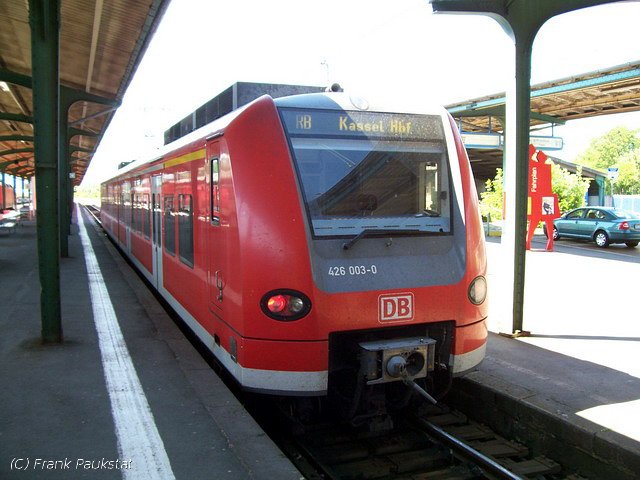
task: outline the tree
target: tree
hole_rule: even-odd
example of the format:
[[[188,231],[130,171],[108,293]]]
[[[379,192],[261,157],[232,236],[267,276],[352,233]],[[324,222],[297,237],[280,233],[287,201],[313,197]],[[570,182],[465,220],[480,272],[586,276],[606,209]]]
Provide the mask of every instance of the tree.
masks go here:
[[[82,202],[94,204],[99,205],[100,201],[101,191],[100,184],[89,184],[87,185],[83,184],[75,188],[74,198],[82,200]]]
[[[624,157],[635,151],[640,150],[640,137],[638,137],[638,130],[630,130],[622,125],[611,130],[607,133],[593,140],[586,151],[576,158],[576,162],[585,166],[597,169],[604,170],[615,165]]]
[[[635,195],[640,194],[640,148],[622,157],[617,163],[619,170],[619,174],[614,187],[614,193],[621,195]]]
[[[494,220],[502,220],[503,204],[503,170],[498,168],[494,179],[488,179],[485,184],[486,186],[486,191],[481,193],[480,210],[482,216]]]
[[[578,173],[574,174],[557,164],[552,164],[552,190],[558,197],[559,206],[562,213],[584,205],[585,196],[590,184],[590,180],[582,177],[582,171],[581,167],[576,168]]]

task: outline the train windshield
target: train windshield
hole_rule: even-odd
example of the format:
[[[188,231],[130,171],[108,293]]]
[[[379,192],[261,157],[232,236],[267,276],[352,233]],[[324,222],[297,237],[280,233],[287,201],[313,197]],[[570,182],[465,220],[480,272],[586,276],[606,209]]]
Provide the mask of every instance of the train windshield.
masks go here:
[[[350,236],[398,230],[401,234],[451,234],[451,210],[452,196],[446,144],[440,116],[413,115],[315,110],[282,109],[281,114],[293,151],[293,156],[314,237]]]

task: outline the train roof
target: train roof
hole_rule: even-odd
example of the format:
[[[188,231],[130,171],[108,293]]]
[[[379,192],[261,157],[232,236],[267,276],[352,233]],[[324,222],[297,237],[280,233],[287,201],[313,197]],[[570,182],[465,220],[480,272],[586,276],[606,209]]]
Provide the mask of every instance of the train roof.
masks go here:
[[[443,115],[446,111],[442,106],[437,106],[418,100],[414,101],[378,100],[371,102],[367,99],[344,92],[324,92],[293,95],[274,99],[268,95],[264,95],[253,101],[209,123],[162,147],[150,158],[135,161],[123,167],[112,177],[104,182],[109,182],[134,170],[143,166],[151,164],[180,149],[194,142],[203,141],[215,134],[223,134],[226,127],[236,118],[257,101],[266,98],[270,98],[278,108],[300,108],[338,110],[354,110],[376,112]]]
[[[351,94],[347,92],[325,92],[323,93],[311,93],[278,98],[273,101],[277,107],[294,108],[305,108],[338,110],[355,110],[375,112],[394,113],[425,114],[441,115],[445,112],[444,108],[424,101],[419,98],[408,100],[400,100],[383,96],[368,98]]]

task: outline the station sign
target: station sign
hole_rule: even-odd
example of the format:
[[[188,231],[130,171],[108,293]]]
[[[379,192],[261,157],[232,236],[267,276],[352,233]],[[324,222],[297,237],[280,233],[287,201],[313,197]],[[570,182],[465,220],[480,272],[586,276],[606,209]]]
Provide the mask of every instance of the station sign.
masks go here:
[[[395,114],[387,113],[331,110],[305,110],[289,108],[281,108],[281,115],[288,134],[294,136],[317,137],[338,137],[416,140],[434,140],[441,141],[444,137],[441,117],[434,115]]]
[[[530,136],[530,144],[534,146],[537,150],[561,150],[563,147],[563,137],[545,136]]]
[[[502,135],[491,133],[471,133],[461,132],[461,137],[463,142],[467,148],[500,148],[502,145]]]
[[[618,180],[617,179],[619,174],[619,170],[618,167],[609,167],[607,170],[607,178],[612,181]]]
[[[489,149],[503,148],[504,144],[504,135],[492,133],[460,132],[462,140],[466,148]],[[561,150],[563,147],[563,138],[551,136],[530,136],[530,142],[537,150]]]

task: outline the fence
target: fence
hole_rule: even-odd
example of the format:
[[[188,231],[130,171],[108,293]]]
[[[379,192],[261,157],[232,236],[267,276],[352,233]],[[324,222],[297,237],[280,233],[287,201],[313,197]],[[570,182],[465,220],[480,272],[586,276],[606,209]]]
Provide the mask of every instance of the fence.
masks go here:
[[[613,201],[611,196],[605,196],[605,206],[614,206],[619,209],[633,211],[640,213],[640,195],[613,195]]]

